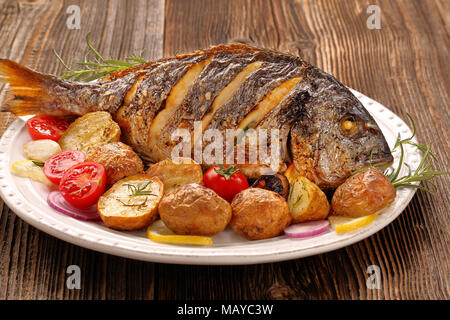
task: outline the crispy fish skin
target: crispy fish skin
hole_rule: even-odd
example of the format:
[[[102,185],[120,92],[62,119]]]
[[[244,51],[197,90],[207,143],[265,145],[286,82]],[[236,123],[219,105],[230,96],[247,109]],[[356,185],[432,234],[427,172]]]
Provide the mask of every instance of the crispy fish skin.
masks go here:
[[[73,82],[38,73],[9,60],[0,59],[0,77],[11,85],[4,104],[6,109],[17,115],[45,113],[58,116],[73,115],[82,115],[88,112],[101,110],[110,112],[121,127],[124,141],[129,144],[146,159],[154,162],[169,158],[178,141],[171,138],[176,129],[188,129],[194,138],[194,122],[199,123],[203,130],[216,129],[225,135],[225,129],[279,129],[281,152],[279,171],[286,167],[286,162],[293,162],[299,172],[323,188],[336,188],[354,171],[368,164],[372,152],[372,164],[383,162],[391,163],[393,159],[384,136],[374,120],[358,100],[347,88],[332,76],[294,56],[275,51],[238,44],[229,44],[174,57],[162,59],[108,75],[98,81],[87,83]],[[268,166],[259,162],[238,165],[246,176],[255,177],[267,171]],[[251,151],[247,150],[247,160]]]

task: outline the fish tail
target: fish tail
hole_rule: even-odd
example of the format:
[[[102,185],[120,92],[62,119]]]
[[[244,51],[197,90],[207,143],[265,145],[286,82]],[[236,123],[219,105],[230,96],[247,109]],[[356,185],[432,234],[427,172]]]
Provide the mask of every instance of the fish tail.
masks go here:
[[[76,99],[76,88],[72,82],[63,80],[50,75],[46,75],[32,70],[13,61],[5,59],[0,59],[0,81],[4,82],[9,84],[9,90],[7,91],[2,111],[8,111],[17,116],[36,114],[42,114],[42,113],[59,116],[84,114],[89,111],[87,107],[82,105],[79,99]],[[77,84],[78,87],[82,85]]]

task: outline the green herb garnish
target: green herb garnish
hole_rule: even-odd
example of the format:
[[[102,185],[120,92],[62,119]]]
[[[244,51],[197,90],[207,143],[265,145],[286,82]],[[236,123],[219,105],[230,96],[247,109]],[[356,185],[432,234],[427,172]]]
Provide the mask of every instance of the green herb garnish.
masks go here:
[[[397,139],[397,140],[391,151],[392,153],[398,148],[400,151],[400,155],[398,167],[396,169],[391,167],[385,170],[384,173],[389,179],[395,188],[416,188],[431,193],[427,186],[416,185],[414,182],[424,182],[432,186],[433,190],[436,191],[437,189],[436,185],[429,180],[438,175],[450,174],[450,171],[432,171],[431,169],[432,161],[436,159],[436,154],[431,151],[432,144],[424,145],[411,141],[415,137],[416,131],[415,122],[409,113],[406,113],[412,125],[413,131],[411,137],[402,140],[399,133]],[[417,148],[424,153],[423,158],[416,170],[413,172],[409,164],[404,161],[404,145],[411,145]],[[352,175],[356,174],[367,169],[386,165],[388,162],[382,162],[375,164],[372,163],[373,148],[370,154],[369,167],[364,167],[353,172]],[[399,177],[401,169],[404,166],[408,168],[408,174],[404,176]]]
[[[299,203],[302,198],[303,194],[301,194],[301,195],[297,197],[297,199],[294,204],[293,204],[291,209],[294,209]]]
[[[32,160],[33,164],[34,164],[39,167],[44,167],[44,162],[43,162]]]
[[[71,79],[74,81],[86,81],[86,82],[101,78],[111,73],[123,70],[142,64],[149,62],[141,57],[142,52],[138,55],[129,55],[123,60],[114,59],[111,57],[108,59],[102,56],[94,47],[91,43],[89,38],[91,33],[86,34],[86,42],[88,47],[88,51],[83,62],[77,62],[75,67],[71,67],[66,64],[56,51],[54,48],[53,51],[58,60],[63,64],[67,71],[62,77],[64,79]],[[91,53],[95,54],[93,60],[88,59]]]
[[[131,207],[139,207],[143,206],[147,203],[148,197],[146,197],[144,201],[141,203],[136,204],[132,204],[126,203],[121,200],[117,198],[115,199],[118,201],[124,206]]]
[[[126,185],[128,187],[129,195],[130,197],[143,196],[158,196],[156,195],[151,193],[151,191],[144,190],[146,189],[146,187],[152,182],[151,180],[142,186],[139,186],[131,184],[123,184]]]
[[[432,162],[437,156],[431,151],[432,144],[424,145],[412,141],[416,133],[416,127],[413,119],[407,112],[407,115],[411,122],[413,129],[411,137],[401,140],[400,133],[392,150],[392,152],[399,148],[400,150],[400,157],[397,169],[387,169],[384,173],[389,179],[396,189],[404,187],[411,188],[415,188],[431,193],[427,186],[423,186],[415,184],[416,181],[424,182],[432,186],[433,190],[436,191],[437,189],[436,185],[429,180],[438,175],[450,174],[448,171],[435,171],[431,170]],[[404,145],[408,144],[416,147],[424,153],[424,155],[416,170],[412,171],[410,166],[404,160]],[[399,177],[402,166],[408,167],[408,174],[404,176]]]

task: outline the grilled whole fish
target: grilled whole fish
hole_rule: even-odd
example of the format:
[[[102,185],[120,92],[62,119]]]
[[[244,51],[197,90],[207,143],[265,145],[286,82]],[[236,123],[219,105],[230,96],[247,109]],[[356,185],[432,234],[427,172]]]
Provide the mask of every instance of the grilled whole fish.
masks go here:
[[[152,62],[111,74],[98,81],[86,83],[68,81],[33,71],[9,60],[0,60],[0,77],[11,85],[4,104],[5,109],[17,115],[38,114],[42,113],[59,116],[80,115],[99,110],[110,112],[121,127],[123,140],[148,160],[155,162],[169,158],[176,142],[171,138],[176,129],[184,128],[193,134],[195,122],[201,130],[216,129],[223,133],[226,129],[279,129],[279,141],[281,148],[281,155],[278,171],[282,171],[292,161],[299,172],[323,188],[334,188],[341,184],[352,172],[368,164],[370,156],[372,164],[383,162],[391,163],[393,159],[387,143],[377,124],[355,96],[342,84],[330,75],[295,56],[273,51],[237,44],[215,46],[209,49]],[[256,177],[265,172],[268,166],[258,162],[250,164],[240,164],[241,171],[249,177]]]

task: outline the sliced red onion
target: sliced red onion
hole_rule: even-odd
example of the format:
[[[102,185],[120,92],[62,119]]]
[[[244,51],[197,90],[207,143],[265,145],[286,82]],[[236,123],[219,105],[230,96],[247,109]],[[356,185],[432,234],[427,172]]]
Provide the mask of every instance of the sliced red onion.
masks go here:
[[[330,224],[328,220],[321,220],[317,221],[312,221],[295,224],[291,225],[284,229],[284,234],[285,233],[287,237],[294,238],[303,238],[315,236],[320,234],[328,230],[329,224]]]
[[[53,191],[48,194],[47,201],[48,205],[57,211],[73,218],[86,221],[96,221],[100,220],[97,209],[96,205],[90,207],[86,209],[80,209],[73,206],[67,202],[59,191]]]

